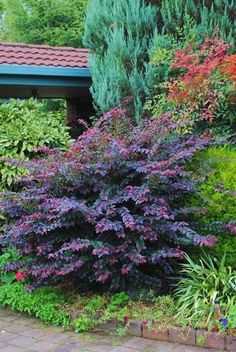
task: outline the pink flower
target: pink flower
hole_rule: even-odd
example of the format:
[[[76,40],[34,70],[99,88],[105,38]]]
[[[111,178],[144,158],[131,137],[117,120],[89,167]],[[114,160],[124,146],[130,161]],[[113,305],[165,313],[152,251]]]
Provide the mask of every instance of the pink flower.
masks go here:
[[[16,275],[16,281],[22,281],[24,278],[24,274],[21,272],[17,272]]]
[[[103,274],[102,274],[98,277],[97,281],[99,281],[103,283],[107,281],[110,276],[110,273],[108,272]]]
[[[198,243],[200,244],[200,246],[210,247],[214,245],[217,241],[217,238],[214,236],[204,236],[206,237],[201,237],[201,238]]]
[[[122,275],[127,275],[129,272],[129,268],[125,267],[124,266],[121,270]]]
[[[236,235],[236,225],[230,224],[226,224],[225,226],[226,228],[231,234]]]
[[[148,321],[146,320],[143,321],[143,326],[146,327],[148,323]]]

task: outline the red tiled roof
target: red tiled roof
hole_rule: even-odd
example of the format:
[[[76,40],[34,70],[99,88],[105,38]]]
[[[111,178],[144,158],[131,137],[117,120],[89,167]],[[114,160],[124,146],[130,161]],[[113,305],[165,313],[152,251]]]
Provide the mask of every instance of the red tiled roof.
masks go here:
[[[56,67],[84,68],[88,68],[88,49],[80,49],[68,47],[53,47],[41,45],[18,44],[8,43],[0,43],[0,64],[19,65],[47,66]]]

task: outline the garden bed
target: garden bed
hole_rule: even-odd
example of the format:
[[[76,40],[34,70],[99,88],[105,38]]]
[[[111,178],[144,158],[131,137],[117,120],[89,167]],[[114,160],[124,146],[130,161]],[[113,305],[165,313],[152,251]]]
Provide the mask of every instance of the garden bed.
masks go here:
[[[234,330],[226,330],[218,333],[214,331],[207,331],[204,325],[204,320],[195,322],[176,316],[177,309],[175,300],[170,296],[155,297],[152,293],[143,294],[139,300],[131,300],[125,292],[112,295],[85,294],[83,295],[75,294],[65,295],[63,287],[51,288],[42,288],[31,292],[27,292],[23,283],[18,282],[0,286],[0,306],[10,307],[16,310],[39,318],[47,325],[63,326],[67,329],[72,329],[77,333],[81,333],[91,331],[109,331],[116,334],[123,335],[127,334],[129,335],[173,343],[177,343],[182,344],[217,350],[236,351],[236,335]]]
[[[154,324],[150,330],[147,325],[147,321],[134,320],[130,320],[121,327],[121,321],[111,320],[105,323],[100,321],[100,318],[96,318],[98,323],[94,331],[104,332],[119,333],[123,329],[123,334],[155,340],[163,342],[176,343],[184,345],[192,346],[223,351],[229,351],[231,352],[236,351],[236,335],[232,335],[224,333],[220,333],[203,330],[192,329],[190,328],[171,327],[167,328],[157,324]],[[70,325],[65,329],[72,329],[72,325]],[[80,333],[77,330],[76,333]],[[79,316],[78,311],[77,314]]]

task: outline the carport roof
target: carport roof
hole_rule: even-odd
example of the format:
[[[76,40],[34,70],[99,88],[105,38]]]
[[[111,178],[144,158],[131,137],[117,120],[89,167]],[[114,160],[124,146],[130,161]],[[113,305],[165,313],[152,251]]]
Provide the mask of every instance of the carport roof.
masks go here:
[[[0,41],[0,98],[27,98],[31,96],[42,98],[77,98],[90,95],[89,90],[91,84],[91,74],[88,63],[88,50],[68,47],[53,47],[41,45],[2,43]]]

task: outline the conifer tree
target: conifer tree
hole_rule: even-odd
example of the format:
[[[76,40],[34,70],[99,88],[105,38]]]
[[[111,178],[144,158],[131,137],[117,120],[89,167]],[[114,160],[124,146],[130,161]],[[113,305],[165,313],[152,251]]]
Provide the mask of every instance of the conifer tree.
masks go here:
[[[196,28],[196,34],[198,38],[203,38],[207,36],[212,38],[215,35],[222,37],[227,41],[235,44],[236,36],[236,4],[235,0],[182,0],[163,0],[160,9],[163,23],[161,25],[166,33],[171,33],[175,34],[178,33],[178,28],[180,29],[184,27],[190,20],[194,20]]]
[[[4,41],[21,42],[26,43],[55,45],[56,46],[69,46],[80,47],[82,43],[84,24],[85,11],[87,3],[87,0],[0,0],[0,12],[1,10],[1,2],[4,14],[2,25],[2,30],[0,33],[0,39]]]
[[[93,80],[91,91],[97,111],[104,113],[127,97],[133,96],[133,110],[137,123],[142,115],[143,105],[145,94],[148,90],[147,74],[148,51],[151,44],[156,25],[157,11],[157,7],[145,4],[144,0],[91,0],[88,5],[85,27],[84,45],[91,50],[90,63]]]

